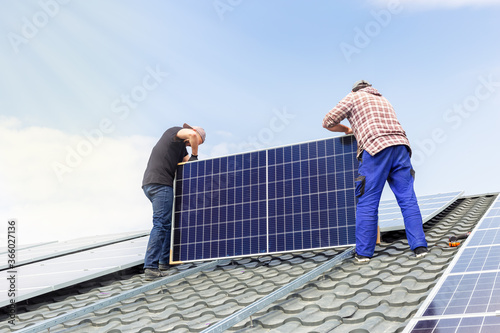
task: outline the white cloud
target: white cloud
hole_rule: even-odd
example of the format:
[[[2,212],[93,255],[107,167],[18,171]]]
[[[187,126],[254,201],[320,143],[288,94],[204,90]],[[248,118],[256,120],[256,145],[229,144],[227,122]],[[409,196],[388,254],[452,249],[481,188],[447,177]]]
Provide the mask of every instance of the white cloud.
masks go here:
[[[24,244],[52,240],[62,240],[87,236],[150,229],[152,212],[150,203],[141,190],[142,177],[151,150],[156,141],[155,138],[136,136],[117,138],[104,137],[99,145],[94,145],[88,156],[83,156],[80,164],[73,167],[59,179],[53,168],[54,161],[65,165],[69,147],[75,148],[80,143],[86,140],[84,137],[72,136],[58,130],[39,127],[22,128],[16,118],[0,118],[0,142],[2,161],[0,165],[0,208],[1,220],[6,222],[9,217],[18,219],[19,243]]]
[[[440,1],[430,0],[370,0],[368,1],[377,5],[386,7],[392,4],[400,4],[403,8],[414,9],[418,9],[422,10],[427,9],[434,9],[451,8],[451,9],[468,6],[473,7],[496,6],[500,6],[500,0],[444,0]]]

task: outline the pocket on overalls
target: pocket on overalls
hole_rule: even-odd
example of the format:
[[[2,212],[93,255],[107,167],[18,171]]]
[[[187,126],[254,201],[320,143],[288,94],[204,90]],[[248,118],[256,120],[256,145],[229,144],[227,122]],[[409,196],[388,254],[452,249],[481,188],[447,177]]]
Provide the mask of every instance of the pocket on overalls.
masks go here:
[[[360,176],[355,179],[355,187],[356,185],[355,192],[355,196],[358,198],[362,196],[364,194],[365,190],[365,176],[360,175]]]

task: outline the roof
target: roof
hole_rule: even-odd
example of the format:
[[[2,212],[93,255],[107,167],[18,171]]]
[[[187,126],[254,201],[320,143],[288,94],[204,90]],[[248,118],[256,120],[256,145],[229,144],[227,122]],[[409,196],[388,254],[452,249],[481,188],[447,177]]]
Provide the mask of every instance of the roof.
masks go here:
[[[348,259],[328,271],[235,325],[229,330],[240,332],[354,332],[401,332],[430,292],[457,252],[457,248],[448,246],[448,236],[471,231],[494,200],[496,195],[485,194],[480,196],[460,198],[424,225],[430,253],[422,259],[416,259],[409,248],[404,231],[389,232],[382,235],[382,243],[376,247],[375,256],[368,264],[356,264],[353,259]],[[214,268],[200,272],[96,311],[52,327],[51,332],[199,332],[294,280],[342,252],[347,248],[334,249],[228,260]],[[15,326],[8,325],[5,307],[0,318],[0,332],[15,331],[147,284],[140,265],[134,267],[18,303]],[[171,267],[169,273],[173,276],[199,264],[185,264]]]

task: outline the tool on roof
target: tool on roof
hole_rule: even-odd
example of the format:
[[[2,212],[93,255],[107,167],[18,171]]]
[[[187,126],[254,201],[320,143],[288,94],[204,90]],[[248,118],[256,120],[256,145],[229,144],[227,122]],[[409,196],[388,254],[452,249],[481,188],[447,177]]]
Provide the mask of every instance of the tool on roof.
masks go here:
[[[467,233],[456,236],[451,236],[449,239],[449,246],[452,247],[456,247],[460,245],[461,244],[460,240],[466,239],[470,234],[470,232],[467,232]]]

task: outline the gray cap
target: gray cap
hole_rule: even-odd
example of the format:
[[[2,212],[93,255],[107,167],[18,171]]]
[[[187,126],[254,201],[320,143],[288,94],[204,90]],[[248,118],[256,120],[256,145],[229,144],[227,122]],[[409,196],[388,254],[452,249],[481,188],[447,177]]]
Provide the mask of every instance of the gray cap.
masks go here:
[[[354,92],[357,87],[362,85],[363,86],[371,86],[371,85],[368,81],[362,80],[358,80],[360,81],[355,82],[352,88],[352,89]],[[361,87],[357,89],[358,91]]]
[[[204,129],[200,127],[196,126],[191,126],[186,123],[184,123],[183,126],[183,128],[187,128],[195,130],[201,137],[202,139],[202,143],[204,143],[205,142],[206,134]]]

